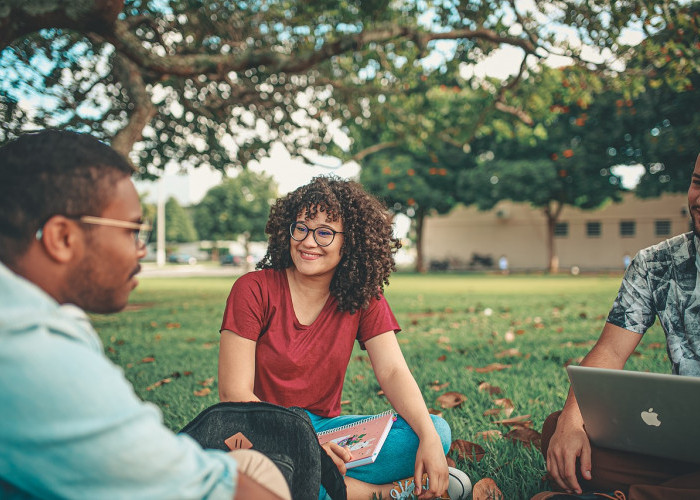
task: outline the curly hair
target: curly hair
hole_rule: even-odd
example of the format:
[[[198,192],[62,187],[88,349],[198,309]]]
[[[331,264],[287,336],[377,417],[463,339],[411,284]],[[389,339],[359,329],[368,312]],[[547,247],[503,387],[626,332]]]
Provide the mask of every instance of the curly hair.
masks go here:
[[[271,209],[266,228],[269,239],[267,253],[257,265],[257,269],[270,269],[283,270],[293,265],[290,253],[290,226],[302,212],[306,211],[306,220],[315,219],[322,211],[329,221],[342,221],[344,237],[340,260],[330,284],[330,293],[338,300],[338,310],[354,313],[361,308],[367,308],[371,299],[379,297],[388,283],[389,274],[395,270],[394,254],[401,246],[400,241],[393,237],[391,215],[381,202],[369,194],[356,182],[343,180],[334,176],[317,176],[310,183],[278,199]]]

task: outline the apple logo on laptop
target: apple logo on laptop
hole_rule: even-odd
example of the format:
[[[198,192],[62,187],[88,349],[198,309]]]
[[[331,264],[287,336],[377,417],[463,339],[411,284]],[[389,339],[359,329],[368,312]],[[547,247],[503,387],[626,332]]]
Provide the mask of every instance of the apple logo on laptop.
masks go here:
[[[654,412],[653,408],[649,408],[649,410],[641,412],[641,417],[645,424],[657,427],[661,425],[661,421],[658,418],[658,413]]]

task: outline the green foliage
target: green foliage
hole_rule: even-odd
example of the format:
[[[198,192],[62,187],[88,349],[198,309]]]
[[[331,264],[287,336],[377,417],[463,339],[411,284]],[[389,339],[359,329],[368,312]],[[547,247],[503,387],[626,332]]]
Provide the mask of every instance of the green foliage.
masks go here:
[[[487,453],[482,462],[458,461],[457,466],[467,472],[473,483],[484,477],[492,477],[508,499],[527,498],[550,487],[540,479],[545,475],[545,464],[538,450],[504,439],[486,441],[476,435],[483,430],[499,430],[505,435],[511,428],[492,422],[504,416],[484,416],[485,411],[496,407],[494,398],[510,398],[514,405],[514,415],[528,415],[537,431],[548,414],[562,408],[569,387],[564,365],[585,355],[599,335],[620,282],[620,276],[418,275],[394,274],[385,294],[403,329],[398,335],[400,346],[429,408],[440,409],[435,400],[444,392],[456,390],[468,398],[460,407],[440,410],[452,429],[452,437],[482,444]],[[120,366],[140,397],[161,407],[167,427],[177,431],[206,407],[217,402],[217,358],[218,332],[225,299],[232,283],[230,278],[164,279],[144,277],[132,297],[129,310],[120,314],[92,317],[109,357]],[[357,348],[349,364],[343,391],[343,414],[371,414],[388,408],[386,398],[376,395],[379,389],[366,353]],[[646,335],[627,364],[627,369],[669,373],[662,329],[657,324]],[[503,391],[493,397],[477,388],[485,380]],[[497,361],[507,366],[505,370],[482,373],[475,371]],[[208,387],[212,392],[199,397],[193,393]],[[436,391],[432,386],[449,384]]]
[[[129,153],[137,139],[142,142],[131,155],[144,177],[171,161],[212,166],[223,171],[264,156],[272,143],[281,142],[294,154],[340,152],[332,143],[331,130],[338,124],[351,128],[369,121],[385,122],[392,135],[413,150],[448,135],[461,145],[468,142],[495,102],[517,102],[517,81],[511,81],[505,94],[500,82],[471,78],[459,80],[460,70],[504,46],[518,47],[535,74],[550,54],[572,56],[572,66],[599,70],[581,55],[582,49],[558,34],[561,29],[576,33],[585,43],[611,52],[653,84],[664,81],[673,89],[685,89],[698,70],[697,7],[688,2],[672,0],[660,8],[658,2],[623,0],[612,6],[577,1],[537,2],[524,6],[507,0],[488,2],[456,2],[287,0],[268,2],[173,1],[126,0],[122,2],[34,0],[0,9],[0,118],[0,143],[29,126],[51,126],[88,131]],[[465,125],[447,129],[404,106],[401,97],[419,100],[428,89],[456,84],[482,96],[449,116],[452,123]],[[647,44],[629,48],[621,37],[626,29],[640,26],[645,30]],[[32,113],[16,103],[29,97]],[[389,113],[381,109],[382,102],[392,105]],[[605,70],[614,80],[620,72]],[[638,80],[627,89],[639,89]]]
[[[270,205],[277,196],[277,189],[271,178],[265,175],[246,170],[239,173],[236,177],[226,179],[220,184],[210,189],[199,204],[195,208],[194,217],[200,236],[207,240],[234,240],[241,236],[247,241],[262,241],[266,238],[264,230],[269,214]]]
[[[165,204],[165,215],[166,241],[179,243],[196,241],[199,239],[190,212],[181,206],[174,197],[170,197]]]

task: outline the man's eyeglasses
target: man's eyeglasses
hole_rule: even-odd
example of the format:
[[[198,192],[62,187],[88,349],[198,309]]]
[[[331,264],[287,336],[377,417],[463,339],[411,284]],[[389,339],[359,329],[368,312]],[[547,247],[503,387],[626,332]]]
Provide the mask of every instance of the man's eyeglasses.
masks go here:
[[[145,246],[148,242],[152,228],[151,224],[147,222],[133,222],[87,215],[81,216],[74,216],[64,215],[64,217],[77,220],[82,223],[89,224],[98,225],[128,229],[132,230],[134,234],[134,239],[137,247]],[[36,238],[41,239],[43,232],[43,226],[37,231]]]
[[[312,230],[306,224],[299,222],[295,222],[290,225],[290,234],[293,240],[301,242],[308,236],[309,233],[313,233],[313,237],[315,241],[319,246],[324,247],[329,246],[333,241],[336,234],[345,234],[341,231],[336,231],[330,228],[324,227],[319,227]]]

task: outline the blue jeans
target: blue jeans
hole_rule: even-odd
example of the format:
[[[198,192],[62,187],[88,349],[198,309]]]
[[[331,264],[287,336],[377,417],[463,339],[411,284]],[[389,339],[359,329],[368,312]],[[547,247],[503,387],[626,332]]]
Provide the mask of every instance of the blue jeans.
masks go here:
[[[415,468],[415,461],[419,440],[416,434],[402,417],[398,416],[393,424],[387,437],[374,463],[347,470],[346,475],[364,482],[374,484],[384,484],[413,476]],[[367,415],[347,415],[330,418],[315,415],[307,411],[316,433],[350,424],[368,417]],[[446,421],[440,417],[431,414],[433,423],[441,440],[444,452],[448,452],[451,442],[451,430]],[[319,498],[325,499],[325,490],[321,487]]]

